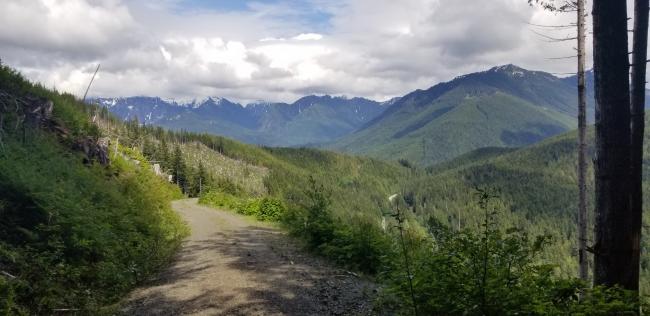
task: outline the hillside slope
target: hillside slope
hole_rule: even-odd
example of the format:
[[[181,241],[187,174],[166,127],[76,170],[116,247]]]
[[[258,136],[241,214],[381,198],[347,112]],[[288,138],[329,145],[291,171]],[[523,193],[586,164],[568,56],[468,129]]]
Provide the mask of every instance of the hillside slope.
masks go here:
[[[527,70],[511,65],[492,68],[488,71],[461,76],[449,82],[439,84],[427,90],[419,90],[403,97],[362,129],[327,146],[336,150],[386,159],[404,158],[425,165],[443,161],[482,147],[517,147],[527,145],[574,128],[575,106],[575,89],[568,80],[561,79],[547,73]]]
[[[120,146],[109,153],[105,140],[89,114],[93,111],[70,95],[62,95],[31,84],[11,69],[1,65],[0,70],[0,218],[0,308],[6,315],[53,315],[59,310],[68,310],[81,314],[93,314],[117,300],[135,285],[147,278],[168,262],[187,231],[169,204],[171,200],[180,196],[178,189],[153,173],[146,161],[140,161],[137,154]]]

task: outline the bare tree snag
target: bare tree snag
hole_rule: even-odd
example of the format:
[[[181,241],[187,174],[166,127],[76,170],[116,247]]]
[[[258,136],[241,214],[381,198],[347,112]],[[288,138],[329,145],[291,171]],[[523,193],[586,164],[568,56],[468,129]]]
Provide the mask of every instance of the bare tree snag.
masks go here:
[[[587,245],[587,226],[586,181],[587,164],[586,159],[586,95],[585,72],[585,0],[577,0],[577,30],[578,70],[577,74],[578,78],[578,175],[579,194],[578,213],[578,236],[579,278],[585,281],[589,279],[588,270],[588,261],[586,249]]]

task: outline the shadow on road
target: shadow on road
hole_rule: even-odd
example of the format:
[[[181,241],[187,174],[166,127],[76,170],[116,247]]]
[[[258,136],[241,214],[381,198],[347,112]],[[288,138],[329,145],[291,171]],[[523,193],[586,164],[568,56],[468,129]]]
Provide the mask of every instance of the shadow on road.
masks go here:
[[[136,291],[122,312],[129,315],[333,315],[367,314],[370,307],[369,298],[374,288],[370,283],[333,267],[322,260],[301,252],[286,236],[273,229],[249,225],[236,226],[232,229],[214,232],[204,239],[186,241],[172,266],[140,290]]]

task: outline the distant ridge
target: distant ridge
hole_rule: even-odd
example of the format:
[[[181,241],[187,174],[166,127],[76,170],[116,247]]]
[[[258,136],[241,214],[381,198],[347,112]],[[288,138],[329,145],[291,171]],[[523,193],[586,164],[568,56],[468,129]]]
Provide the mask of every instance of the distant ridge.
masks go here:
[[[405,159],[424,165],[438,163],[483,147],[517,147],[527,145],[572,129],[576,126],[574,118],[577,114],[576,89],[572,78],[560,78],[545,72],[528,70],[512,64],[506,64],[483,71],[459,76],[452,80],[435,85],[425,90],[416,90],[394,101],[384,112],[365,124],[361,129],[325,146],[331,149],[385,159]],[[593,116],[593,94],[589,94],[589,114]]]
[[[207,97],[200,99],[183,100],[165,99],[156,97],[98,98],[94,101],[107,108],[113,113],[125,120],[137,118],[141,123],[156,125],[178,130],[182,129],[195,132],[204,132],[226,136],[250,143],[272,146],[298,146],[307,144],[328,142],[352,132],[381,113],[386,106],[385,104],[362,98],[354,98],[310,95],[302,98],[291,104],[256,101],[245,106],[220,97]]]

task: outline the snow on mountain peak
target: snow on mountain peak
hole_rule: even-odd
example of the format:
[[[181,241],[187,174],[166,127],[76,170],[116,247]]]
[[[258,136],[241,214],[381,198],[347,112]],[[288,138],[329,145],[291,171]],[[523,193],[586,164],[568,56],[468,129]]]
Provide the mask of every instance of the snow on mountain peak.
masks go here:
[[[512,64],[506,64],[508,65],[504,65],[493,67],[493,68],[489,70],[493,72],[503,73],[509,75],[513,77],[523,77],[527,70]]]

